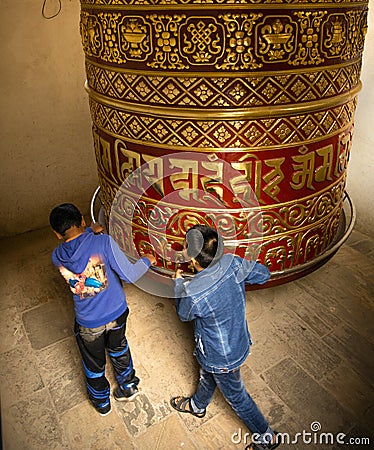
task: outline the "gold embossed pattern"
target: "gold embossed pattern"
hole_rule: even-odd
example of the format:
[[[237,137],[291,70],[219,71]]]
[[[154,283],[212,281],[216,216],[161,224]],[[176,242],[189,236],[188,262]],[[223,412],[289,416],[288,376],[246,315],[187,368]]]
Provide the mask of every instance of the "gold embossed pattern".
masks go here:
[[[146,144],[159,145],[164,148],[179,149],[187,148],[200,150],[216,148],[235,149],[274,147],[305,143],[323,138],[340,132],[352,122],[357,101],[355,100],[334,108],[307,114],[297,114],[287,117],[251,120],[205,120],[167,119],[160,117],[133,114],[100,104],[91,99],[90,104],[93,121],[100,128],[115,136],[121,136],[134,142]]]
[[[88,86],[98,93],[107,97],[124,101],[159,106],[223,108],[247,106],[256,107],[270,105],[285,105],[326,99],[341,95],[357,86],[359,82],[359,76],[361,68],[361,62],[356,62],[347,66],[317,71],[302,73],[273,74],[265,76],[229,77],[191,77],[152,75],[146,75],[134,73],[123,73],[110,68],[100,67],[87,60],[86,67]]]
[[[199,10],[197,15],[194,9],[187,9],[182,12],[150,12],[143,10],[136,12],[93,9],[81,10],[81,38],[86,57],[107,64],[132,66],[136,70],[207,71],[217,72],[234,71],[253,71],[266,70],[269,65],[278,65],[280,69],[315,67],[353,60],[359,58],[363,50],[364,39],[367,31],[367,3],[352,4],[352,9],[336,10],[315,8],[316,2],[311,10],[290,9],[287,15],[284,10],[249,11],[239,9],[234,12],[219,13],[219,9]]]

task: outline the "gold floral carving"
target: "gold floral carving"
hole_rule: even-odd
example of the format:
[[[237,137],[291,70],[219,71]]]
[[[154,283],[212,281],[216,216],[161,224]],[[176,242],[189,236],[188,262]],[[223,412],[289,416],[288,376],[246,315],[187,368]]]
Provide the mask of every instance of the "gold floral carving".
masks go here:
[[[240,72],[265,70],[269,64],[278,64],[284,67],[317,67],[333,59],[352,60],[361,55],[367,27],[367,10],[365,1],[358,9],[348,9],[343,12],[316,9],[296,10],[292,7],[286,15],[283,9],[276,15],[272,10],[268,15],[266,10],[246,12],[240,11],[219,13],[209,10],[211,15],[204,14],[199,10],[197,15],[186,10],[186,14],[157,12],[145,14],[140,8],[137,14],[126,14],[127,11],[115,10],[102,11],[97,3],[94,9],[87,10],[83,8],[81,14],[81,38],[87,58],[97,58],[105,63],[121,65],[129,61],[139,65],[140,69],[183,71],[208,69],[213,72],[228,71]]]
[[[298,49],[296,57],[289,63],[296,66],[301,65],[320,65],[324,60],[321,56],[319,51],[320,45],[320,31],[323,17],[328,13],[325,11],[298,11],[293,14],[299,18],[300,34],[300,41],[298,44]]]
[[[226,55],[222,64],[216,64],[216,68],[225,70],[229,69],[234,70],[244,70],[260,68],[263,64],[256,62],[254,55],[253,40],[253,28],[255,23],[258,18],[262,17],[262,13],[238,14],[233,14],[229,13],[219,16],[222,20],[226,27],[227,33],[226,37],[227,41],[226,46]]]
[[[185,210],[172,205],[158,203],[156,206],[145,198],[132,204],[128,198],[120,210],[117,205],[116,210],[112,215],[113,233],[115,234],[116,224],[118,229],[117,237],[129,254],[133,254],[134,249],[129,247],[133,237],[144,236],[144,245],[151,245],[147,239],[148,233],[152,229],[152,250],[163,256],[165,267],[171,267],[176,255],[170,251],[170,242],[178,242],[182,244],[184,234],[193,225],[198,223],[216,226],[225,239],[226,246],[234,252],[242,247],[249,252],[254,249],[262,251],[266,265],[272,270],[282,270],[288,267],[293,267],[317,255],[325,249],[334,238],[339,221],[344,192],[345,176],[327,190],[292,203],[276,205],[271,209],[266,208],[241,212],[237,214],[219,210],[203,213],[197,210]],[[125,230],[132,233],[127,238]]]
[[[223,28],[222,24],[217,23],[216,19],[209,17],[202,17],[195,18],[197,17],[187,18],[185,23],[180,29],[182,53],[186,56],[186,58],[191,65],[208,64],[214,64],[221,55],[223,51],[223,41],[222,43]]]
[[[348,59],[352,57],[352,55],[359,55],[363,51],[364,41],[367,31],[367,10],[361,11],[348,11],[346,15],[347,15],[348,21],[347,29],[348,35],[347,44],[344,53],[343,58]]]
[[[88,13],[84,11],[81,12],[80,30],[83,48],[85,53],[87,57],[95,57],[101,55],[103,46],[103,32],[101,24],[100,24],[97,16]]]
[[[171,15],[167,14],[161,15],[154,14],[147,16],[153,25],[154,26],[155,38],[156,42],[155,47],[155,53],[152,61],[147,64],[154,69],[185,69],[189,66],[185,64],[180,57],[177,38],[180,24],[185,17],[185,15]]]
[[[202,221],[213,220],[220,225],[220,231],[225,239],[252,239],[256,236],[268,237],[274,235],[282,235],[298,229],[311,227],[333,213],[336,208],[340,206],[344,195],[345,175],[329,188],[305,198],[274,205],[270,208],[265,206],[261,208],[241,208],[241,211],[216,208],[212,210],[192,207],[187,210],[179,205],[163,202],[156,202],[152,199],[145,197],[132,203],[130,191],[123,206],[121,213],[123,220],[140,227],[149,227],[156,232],[162,232],[167,225],[169,233],[175,236],[184,235],[191,223],[185,223],[186,218],[190,220],[193,216],[194,224]],[[115,209],[119,209],[117,204]]]

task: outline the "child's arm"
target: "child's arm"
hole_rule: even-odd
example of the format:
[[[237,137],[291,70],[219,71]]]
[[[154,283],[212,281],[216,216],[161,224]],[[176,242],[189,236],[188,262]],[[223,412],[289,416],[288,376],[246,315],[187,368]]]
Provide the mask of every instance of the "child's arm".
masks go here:
[[[263,284],[270,279],[270,272],[268,268],[264,265],[258,262],[243,260],[243,270],[248,273],[244,278],[244,282],[250,284]]]
[[[195,319],[195,308],[193,303],[192,298],[187,295],[184,286],[184,282],[181,269],[177,269],[173,277],[175,281],[174,284],[174,293],[177,312],[179,317],[181,321],[191,321]]]
[[[113,269],[122,280],[126,282],[133,283],[146,273],[150,266],[156,263],[156,258],[152,255],[146,255],[144,256],[133,264],[129,260],[113,239],[109,236],[109,251],[108,249],[110,264]]]
[[[183,276],[182,275],[183,271],[181,269],[177,269],[173,277],[174,281],[175,279],[174,286],[174,295],[176,303],[177,310],[178,310],[180,302],[186,295],[184,288],[183,280]]]
[[[142,258],[147,258],[150,262],[152,266],[156,265],[157,261],[156,257],[152,254],[150,253],[146,253],[141,255]]]

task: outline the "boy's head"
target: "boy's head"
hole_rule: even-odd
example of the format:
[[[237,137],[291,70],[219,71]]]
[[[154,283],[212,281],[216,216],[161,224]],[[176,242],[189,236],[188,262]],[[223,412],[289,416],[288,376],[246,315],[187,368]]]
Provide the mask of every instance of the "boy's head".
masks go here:
[[[218,262],[221,258],[224,252],[223,239],[217,231],[210,227],[202,225],[195,225],[186,232],[186,250],[188,257],[195,260],[203,269]]]
[[[60,236],[64,237],[67,230],[74,226],[78,228],[82,226],[84,220],[82,215],[78,208],[74,205],[69,203],[65,203],[56,207],[51,211],[50,216],[50,224],[53,230]]]

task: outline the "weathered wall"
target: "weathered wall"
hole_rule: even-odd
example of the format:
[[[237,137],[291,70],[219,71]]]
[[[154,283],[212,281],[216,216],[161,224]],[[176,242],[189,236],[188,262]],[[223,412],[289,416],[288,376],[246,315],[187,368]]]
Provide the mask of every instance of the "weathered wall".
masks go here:
[[[42,0],[1,0],[0,32],[1,70],[0,96],[2,103],[0,114],[1,150],[0,195],[1,201],[0,236],[20,233],[47,225],[49,211],[56,204],[65,201],[73,201],[87,212],[93,191],[98,184],[91,132],[91,122],[88,106],[88,97],[84,89],[84,58],[79,35],[79,0],[62,0],[62,10],[58,16],[50,20],[44,19],[41,14]],[[369,30],[366,40],[362,78],[363,88],[359,96],[354,139],[348,173],[348,190],[357,208],[357,228],[366,233],[374,235],[374,211],[372,207],[374,194],[373,158],[374,90],[374,11],[370,10]],[[49,0],[47,12],[51,13],[58,2]]]
[[[58,16],[49,20],[44,19],[41,14],[42,0],[1,0],[0,34],[1,73],[0,94],[2,105],[0,115],[1,147],[1,166],[0,186],[1,198],[0,235],[14,234],[48,225],[49,210],[58,203],[71,200],[87,212],[91,195],[98,184],[91,132],[91,122],[88,105],[88,97],[84,89],[85,76],[84,69],[84,57],[81,45],[79,30],[80,5],[78,0],[62,0],[62,10]],[[58,1],[49,1],[47,12],[52,12],[58,6]]]
[[[374,236],[374,143],[374,36],[374,8],[370,8],[369,2],[369,29],[366,37],[361,80],[362,80],[363,86],[358,98],[358,105],[355,117],[355,127],[351,157],[348,168],[348,178],[347,189],[356,207],[357,215],[356,228],[365,233]]]

